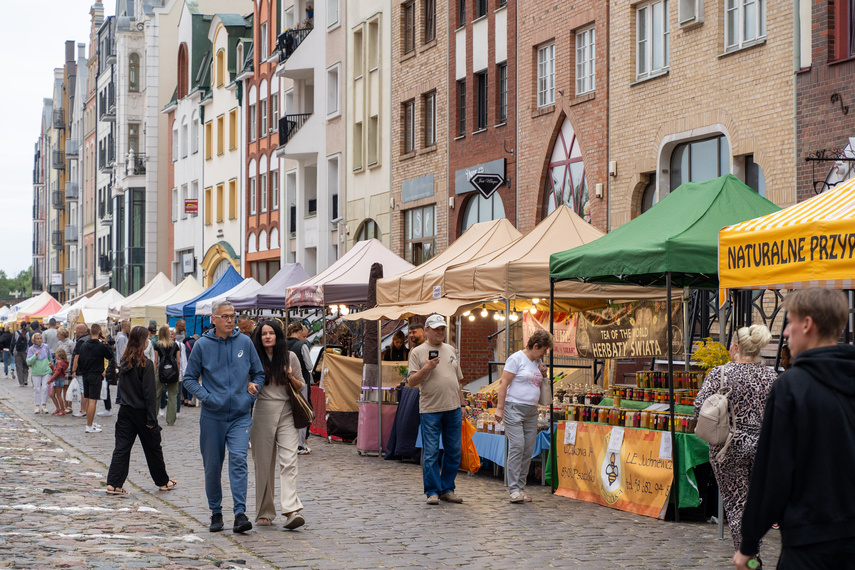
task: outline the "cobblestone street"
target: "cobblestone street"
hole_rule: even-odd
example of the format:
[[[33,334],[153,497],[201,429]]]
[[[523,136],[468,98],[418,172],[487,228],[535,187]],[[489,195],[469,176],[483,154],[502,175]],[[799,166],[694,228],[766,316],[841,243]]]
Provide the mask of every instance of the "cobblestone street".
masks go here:
[[[316,436],[309,440],[313,453],[300,457],[300,493],[307,525],[296,531],[282,530],[280,518],[274,526],[256,527],[244,536],[231,533],[231,499],[225,478],[224,503],[225,533],[208,533],[209,514],[204,492],[201,458],[198,451],[198,408],[183,408],[174,427],[163,426],[164,451],[169,474],[180,483],[175,491],[159,493],[150,478],[140,446],[134,448],[128,485],[132,497],[120,498],[105,495],[107,469],[112,451],[115,416],[98,418],[104,433],[84,434],[85,419],[32,414],[32,387],[20,388],[14,380],[0,380],[0,445],[3,475],[0,485],[0,567],[181,568],[185,567],[302,568],[325,569],[358,568],[618,568],[728,568],[733,551],[730,540],[718,541],[714,524],[665,522],[551,495],[547,487],[531,486],[532,504],[511,505],[499,477],[459,475],[457,492],[466,500],[463,505],[426,506],[422,492],[420,466],[359,456],[354,446],[328,443]],[[766,537],[764,563],[774,568],[781,541],[774,531]],[[247,514],[253,521],[255,512],[254,481],[251,464]]]

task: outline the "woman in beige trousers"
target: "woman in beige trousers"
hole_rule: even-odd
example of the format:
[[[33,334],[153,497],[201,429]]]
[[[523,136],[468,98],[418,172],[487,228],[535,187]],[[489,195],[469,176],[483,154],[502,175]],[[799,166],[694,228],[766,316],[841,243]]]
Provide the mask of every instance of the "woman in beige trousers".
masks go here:
[[[284,525],[285,529],[294,530],[306,523],[300,511],[303,506],[297,494],[297,461],[298,433],[293,421],[288,383],[295,392],[299,392],[304,384],[299,378],[301,368],[296,356],[288,350],[281,327],[274,321],[265,321],[253,340],[265,371],[266,379],[255,404],[250,438],[256,479],[256,523],[262,526],[271,525],[277,511],[274,502],[275,472],[278,457],[281,501],[281,512],[286,518]]]

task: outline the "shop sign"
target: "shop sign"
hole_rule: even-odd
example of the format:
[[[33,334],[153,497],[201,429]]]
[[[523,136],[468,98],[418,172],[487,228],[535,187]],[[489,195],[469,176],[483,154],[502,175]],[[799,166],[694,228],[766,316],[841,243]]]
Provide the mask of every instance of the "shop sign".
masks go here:
[[[402,182],[401,193],[401,202],[409,202],[434,196],[435,181],[433,173]]]
[[[556,312],[553,333],[555,345],[553,350],[556,355],[577,358],[647,358],[668,356],[667,335],[667,318],[664,301],[636,301],[631,303],[612,304],[605,308],[570,314]],[[684,351],[682,331],[682,304],[676,301],[672,307],[673,355],[682,355]],[[523,342],[527,343],[532,332],[538,329],[549,330],[548,313],[540,312],[535,315],[525,313],[523,319]]]
[[[182,270],[184,274],[192,274],[195,270],[195,257],[192,252],[182,254]]]
[[[62,273],[52,273],[51,276],[51,285],[54,286],[61,286],[63,283],[63,277]]]
[[[499,185],[505,181],[506,166],[505,159],[498,159],[489,162],[475,165],[465,168],[456,171],[454,180],[455,188],[455,194],[458,195],[472,192],[477,189],[472,183],[473,178],[477,175],[482,174],[487,174],[496,175],[502,178],[502,182]]]
[[[184,214],[191,214],[195,215],[198,214],[199,202],[198,198],[190,198],[184,200]]]
[[[475,175],[470,181],[470,182],[480,193],[485,199],[490,197],[505,181],[503,177],[497,174],[480,173]]]
[[[664,518],[672,483],[673,471],[672,450],[669,432],[616,427],[590,423],[560,422],[556,433],[558,445],[557,449],[558,487],[556,494],[650,517]],[[574,437],[565,438],[565,431]],[[568,430],[567,425],[575,429]]]

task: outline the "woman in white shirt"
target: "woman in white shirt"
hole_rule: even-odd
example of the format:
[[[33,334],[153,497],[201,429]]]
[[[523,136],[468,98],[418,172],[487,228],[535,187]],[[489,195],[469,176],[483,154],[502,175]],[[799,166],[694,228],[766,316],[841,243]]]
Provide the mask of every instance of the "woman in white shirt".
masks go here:
[[[531,498],[524,493],[528,472],[537,434],[538,403],[540,398],[541,384],[545,378],[547,369],[542,360],[547,351],[553,347],[553,337],[548,331],[538,330],[531,335],[525,348],[513,354],[507,359],[500,381],[495,419],[504,424],[508,447],[506,470],[511,503],[531,502]]]

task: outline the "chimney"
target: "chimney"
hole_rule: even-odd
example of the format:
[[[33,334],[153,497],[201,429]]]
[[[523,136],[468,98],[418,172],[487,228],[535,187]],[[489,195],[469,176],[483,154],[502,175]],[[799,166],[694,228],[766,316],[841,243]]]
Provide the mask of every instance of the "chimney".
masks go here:
[[[78,59],[85,59],[86,57],[86,44],[82,42],[81,42],[77,44],[78,50]]]

